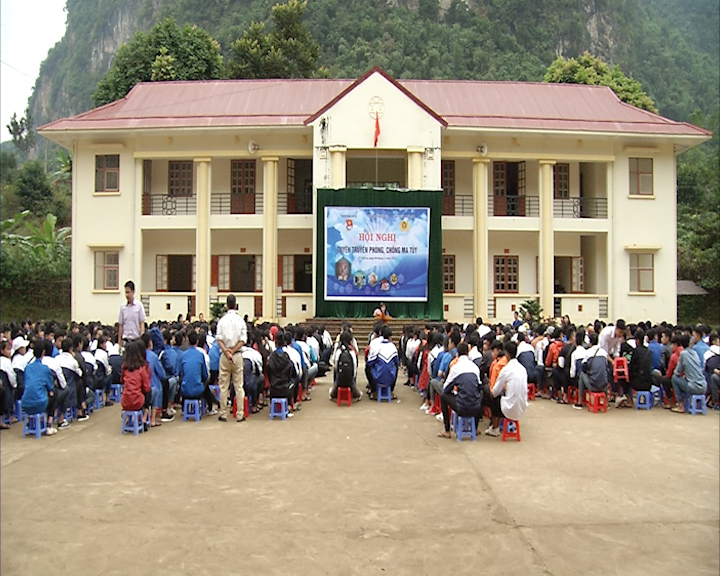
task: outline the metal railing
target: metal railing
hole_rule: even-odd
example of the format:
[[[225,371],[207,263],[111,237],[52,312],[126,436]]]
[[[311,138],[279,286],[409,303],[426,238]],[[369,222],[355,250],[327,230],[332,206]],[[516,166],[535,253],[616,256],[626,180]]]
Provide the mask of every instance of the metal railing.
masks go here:
[[[524,196],[488,196],[488,211],[489,215],[494,216],[524,217],[539,217],[539,196],[534,196],[526,195]]]
[[[210,203],[211,214],[233,215],[246,214],[262,214],[262,205],[258,206],[258,195],[252,194],[212,193]]]
[[[278,196],[278,205],[277,214],[312,214],[312,196],[309,197],[295,194],[279,193]]]
[[[459,196],[443,197],[443,216],[473,216],[473,198],[471,195]]]
[[[195,215],[197,212],[197,196],[176,196],[154,194],[143,196],[143,215]]]
[[[553,204],[553,216],[556,218],[585,218],[606,219],[608,216],[608,209],[607,198],[569,198],[565,199],[554,199]]]

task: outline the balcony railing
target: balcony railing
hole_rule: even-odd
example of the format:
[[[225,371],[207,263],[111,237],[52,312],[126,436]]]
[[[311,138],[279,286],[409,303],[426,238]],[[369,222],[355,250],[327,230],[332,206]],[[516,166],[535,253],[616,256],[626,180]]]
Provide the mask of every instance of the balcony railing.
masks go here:
[[[213,193],[210,200],[211,206],[211,214],[233,215],[246,214],[261,214],[263,209],[257,209],[256,202],[256,194]]]
[[[278,214],[312,214],[312,196],[300,194],[296,194],[278,193]]]
[[[524,217],[539,217],[539,197],[526,195],[524,196],[490,196],[488,199],[488,210],[490,215],[495,216]]]
[[[473,197],[469,195],[462,196],[462,195],[456,196],[443,196],[443,216],[473,216]]]
[[[553,204],[553,216],[556,218],[589,218],[604,219],[608,218],[607,198],[568,198],[566,199],[554,199]]]
[[[173,196],[167,195],[154,194],[143,196],[143,215],[195,215],[197,212],[197,200],[196,196]]]

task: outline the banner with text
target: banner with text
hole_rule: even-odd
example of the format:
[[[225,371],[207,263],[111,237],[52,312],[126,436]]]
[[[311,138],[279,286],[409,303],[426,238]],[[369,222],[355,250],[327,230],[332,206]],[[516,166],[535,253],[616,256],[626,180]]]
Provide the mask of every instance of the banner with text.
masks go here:
[[[335,206],[325,206],[325,300],[369,301],[427,301],[428,296],[429,228],[430,208],[341,207]]]

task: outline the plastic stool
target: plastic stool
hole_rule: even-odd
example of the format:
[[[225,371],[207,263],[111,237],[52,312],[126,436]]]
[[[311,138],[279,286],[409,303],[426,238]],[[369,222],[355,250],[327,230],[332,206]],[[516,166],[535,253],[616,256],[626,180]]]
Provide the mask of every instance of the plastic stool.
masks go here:
[[[377,402],[379,403],[383,400],[387,400],[387,402],[392,403],[392,394],[391,387],[389,386],[377,384],[376,388]]]
[[[127,432],[132,432],[136,437],[140,432],[144,432],[143,421],[143,415],[142,411],[122,411],[121,418],[122,416],[121,425],[121,435],[123,435]]]
[[[111,387],[110,395],[109,397],[111,401],[119,403],[121,401],[123,386],[122,384],[112,384]]]
[[[98,409],[105,406],[104,395],[104,391],[102,390],[95,390],[94,393],[95,393],[94,408],[94,409]]]
[[[692,415],[696,415],[700,414],[707,415],[707,411],[706,398],[704,394],[699,395],[692,395],[686,402],[686,411]]]
[[[216,384],[212,384],[214,385],[209,385],[208,387],[213,394],[215,398],[219,403],[220,401],[220,386]]]
[[[534,383],[529,383],[527,384],[528,390],[528,400],[533,402],[536,398],[536,388]]]
[[[502,441],[505,442],[507,438],[516,438],[519,443],[521,440],[520,433],[520,429],[519,422],[505,418],[502,425]]]
[[[578,399],[579,393],[578,388],[574,386],[569,386],[567,391],[568,401],[569,404],[576,404],[578,403]]]
[[[65,420],[69,422],[74,422],[77,418],[78,413],[77,411],[77,407],[72,406],[67,408],[65,414]]]
[[[246,419],[249,415],[249,408],[248,397],[247,394],[244,398],[244,403],[243,414]],[[233,399],[233,407],[232,412],[233,418],[237,418],[237,395]]]
[[[352,406],[352,389],[349,387],[338,387],[337,392],[337,406],[341,406],[344,402],[348,406]]]
[[[623,356],[619,356],[614,359],[613,364],[613,378],[616,384],[619,382],[619,379],[623,379],[625,382],[629,382],[629,375],[628,364],[627,359]]]
[[[604,392],[594,392],[590,391],[589,393],[588,410],[594,413],[598,413],[600,411],[607,412],[607,394]]]
[[[16,400],[14,403],[14,415],[16,419],[20,422],[23,420],[22,416],[23,414],[22,409],[22,405],[21,400]]]
[[[649,391],[638,391],[636,394],[635,409],[637,410],[641,409],[647,410],[651,410],[653,403],[653,394]]]
[[[189,419],[193,419],[197,422],[199,422],[201,418],[203,413],[202,408],[202,404],[201,400],[197,399],[184,399],[183,408],[183,414],[182,421],[185,421]]]
[[[23,430],[22,435],[23,439],[27,435],[33,435],[39,439],[43,433],[45,433],[47,429],[47,417],[45,413],[38,414],[34,414],[30,415],[26,414],[23,415]]]
[[[653,396],[653,406],[661,406],[663,402],[663,395],[662,390],[660,387],[653,385],[651,388],[651,392]]]
[[[288,413],[288,409],[287,398],[270,398],[270,419],[279,418],[282,420],[286,419]]]
[[[8,414],[4,414],[2,417],[2,422],[5,424],[10,425],[12,422],[12,416],[9,412]]]
[[[455,413],[453,416],[453,420],[457,441],[460,442],[466,437],[471,438],[472,441],[476,441],[476,432],[475,417],[463,417],[459,416]]]

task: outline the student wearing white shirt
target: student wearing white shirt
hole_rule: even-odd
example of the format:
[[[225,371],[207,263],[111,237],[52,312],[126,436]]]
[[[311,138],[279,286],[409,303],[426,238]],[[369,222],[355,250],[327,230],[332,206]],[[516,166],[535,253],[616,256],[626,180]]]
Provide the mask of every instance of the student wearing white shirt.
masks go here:
[[[4,416],[13,414],[13,406],[14,390],[17,385],[16,377],[10,357],[12,352],[12,343],[4,339],[0,344],[0,368],[2,379],[2,394],[0,397],[0,413]],[[10,425],[0,421],[0,429],[8,429]]]
[[[96,390],[100,393],[105,393],[105,402],[106,406],[112,406],[114,403],[110,399],[110,394],[112,382],[112,370],[109,363],[108,354],[106,350],[106,342],[105,338],[102,334],[98,336],[97,342],[98,344],[94,354],[95,362]]]
[[[512,340],[503,344],[505,354],[509,359],[508,363],[500,372],[491,391],[494,398],[500,397],[501,411],[505,418],[516,421],[521,419],[528,405],[527,396],[527,373],[525,369],[516,359],[517,346]],[[491,436],[499,436],[499,418],[494,416],[492,420],[492,428],[487,434]]]

